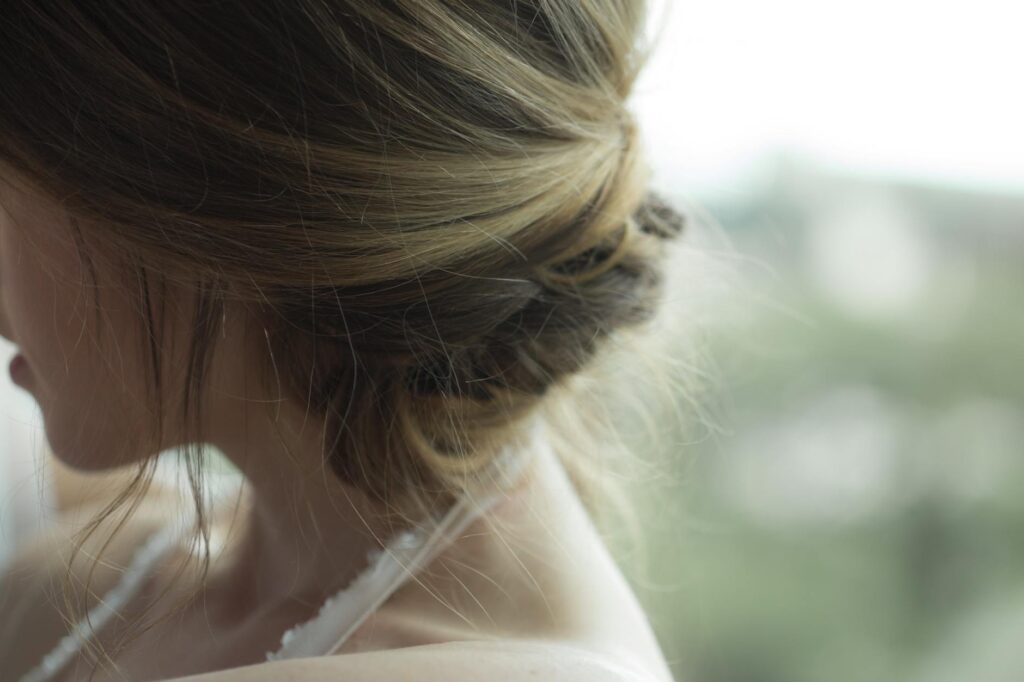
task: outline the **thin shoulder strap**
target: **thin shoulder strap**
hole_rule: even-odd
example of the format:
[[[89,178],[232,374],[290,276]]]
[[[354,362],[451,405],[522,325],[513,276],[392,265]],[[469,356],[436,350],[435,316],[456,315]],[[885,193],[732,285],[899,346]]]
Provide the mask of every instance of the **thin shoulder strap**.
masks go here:
[[[18,682],[45,682],[62,670],[85,645],[139,590],[154,565],[158,561],[179,542],[179,530],[175,524],[168,524],[159,532],[151,536],[138,550],[117,584],[73,627],[41,661],[38,665],[23,675]]]
[[[274,660],[335,654],[363,622],[374,612],[408,579],[412,577],[457,538],[474,521],[507,496],[509,488],[515,484],[543,434],[543,423],[538,419],[532,426],[529,447],[524,451],[508,448],[492,464],[496,474],[497,486],[482,493],[469,490],[459,497],[451,509],[439,520],[425,527],[405,531],[392,538],[383,551],[371,551],[369,566],[345,588],[325,602],[316,617],[284,633],[280,650],[267,655],[267,660]]]

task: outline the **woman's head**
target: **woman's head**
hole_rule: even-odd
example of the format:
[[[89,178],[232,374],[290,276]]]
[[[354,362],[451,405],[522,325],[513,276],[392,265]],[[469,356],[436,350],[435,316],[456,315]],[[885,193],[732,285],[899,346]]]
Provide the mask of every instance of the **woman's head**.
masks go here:
[[[209,374],[228,319],[242,319],[260,385],[326,420],[325,456],[338,476],[377,495],[444,489],[479,464],[508,428],[587,362],[607,333],[645,319],[654,307],[661,241],[681,228],[678,217],[649,198],[626,98],[643,57],[638,46],[643,4],[637,0],[480,0],[458,3],[424,0],[289,0],[285,2],[53,2],[13,2],[0,23],[0,159],[52,214],[20,222],[2,264],[20,274],[2,279],[9,330],[34,365],[66,356],[71,395],[108,416],[93,425],[83,411],[65,425],[43,405],[52,447],[70,462],[92,468],[145,458],[160,448],[204,439],[210,426]],[[30,304],[43,284],[32,265],[11,263],[14,253],[39,238],[67,287],[38,298],[60,319],[50,327]],[[102,430],[95,443],[125,443],[116,456],[80,451],[78,428]],[[60,371],[38,368],[54,406],[61,400]],[[90,342],[77,356],[73,335],[82,329]],[[127,356],[124,376],[108,367]]]

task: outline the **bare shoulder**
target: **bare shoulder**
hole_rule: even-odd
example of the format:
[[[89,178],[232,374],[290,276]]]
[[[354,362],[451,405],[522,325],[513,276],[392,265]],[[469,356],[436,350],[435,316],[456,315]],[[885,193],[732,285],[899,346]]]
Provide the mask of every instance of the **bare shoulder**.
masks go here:
[[[632,664],[575,645],[546,641],[496,640],[492,641],[459,641],[323,657],[274,662],[173,680],[168,682],[277,682],[284,679],[293,682],[321,682],[327,680],[344,680],[348,682],[396,682],[408,680],[442,680],[446,682],[475,682],[482,679],[498,682],[521,682],[539,680],[565,682],[668,682]]]
[[[141,541],[167,521],[160,506],[154,503],[142,505],[117,533],[113,533],[119,520],[116,516],[105,519],[82,545],[72,562],[73,551],[77,536],[84,523],[100,514],[103,505],[84,505],[56,519],[42,532],[21,549],[0,575],[0,667],[6,671],[24,671],[36,664],[68,631],[65,597],[70,598],[76,609],[89,608],[116,582]]]

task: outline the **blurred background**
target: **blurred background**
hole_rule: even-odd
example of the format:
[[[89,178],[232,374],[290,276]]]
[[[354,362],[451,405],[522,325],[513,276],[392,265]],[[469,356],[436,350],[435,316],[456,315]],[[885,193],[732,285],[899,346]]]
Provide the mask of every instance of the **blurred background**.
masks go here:
[[[731,241],[740,282],[732,294],[715,302],[730,323],[707,328],[718,381],[716,418],[676,441],[673,493],[648,510],[650,566],[632,575],[680,682],[1008,681],[1024,679],[1024,480],[1024,101],[1018,74],[1024,59],[1024,5],[1007,1],[862,0],[854,4],[813,0],[676,0],[658,5],[651,22],[661,44],[637,91],[636,103],[659,187],[679,203],[699,208]]]
[[[714,304],[729,324],[711,325],[703,342],[714,355],[716,417],[676,437],[670,453],[675,480],[656,508],[640,509],[649,521],[649,563],[630,572],[680,682],[867,682],[1020,681],[1024,672],[1024,547],[1016,546],[1024,525],[1024,222],[1024,98],[1020,86],[1022,5],[1010,1],[864,0],[854,3],[814,0],[672,0],[655,4],[650,27],[661,41],[634,99],[660,190],[719,226],[733,248],[723,255],[740,274],[741,285]],[[33,404],[4,375],[0,392],[0,560],[54,509],[58,491],[39,482],[43,435]],[[3,367],[14,352],[4,345]]]

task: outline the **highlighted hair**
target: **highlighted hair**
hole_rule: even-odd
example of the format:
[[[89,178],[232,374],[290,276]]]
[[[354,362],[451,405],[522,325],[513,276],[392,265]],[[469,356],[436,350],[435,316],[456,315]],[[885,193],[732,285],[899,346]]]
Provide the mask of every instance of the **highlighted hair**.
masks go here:
[[[153,412],[163,422],[166,378],[160,376],[162,288],[169,281],[195,292],[182,426],[194,488],[201,490],[203,384],[226,302],[243,304],[266,333],[268,352],[259,378],[328,419],[324,458],[340,478],[391,504],[403,516],[419,514],[450,499],[532,412],[548,409],[563,463],[592,511],[597,508],[594,484],[602,485],[594,413],[583,413],[580,378],[610,341],[652,319],[663,287],[667,245],[684,230],[682,216],[651,193],[627,99],[646,54],[642,42],[645,3],[638,0],[277,0],[248,2],[22,0],[6,4],[0,28],[0,158],[69,211],[86,258],[111,258],[132,275],[151,369]]]

